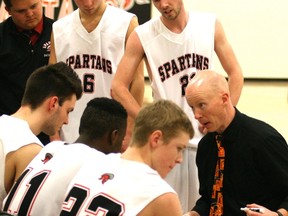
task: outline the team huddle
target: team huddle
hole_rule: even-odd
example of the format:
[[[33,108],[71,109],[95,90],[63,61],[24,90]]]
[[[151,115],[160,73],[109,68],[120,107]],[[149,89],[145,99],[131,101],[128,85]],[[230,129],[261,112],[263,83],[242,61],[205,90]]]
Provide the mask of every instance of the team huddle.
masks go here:
[[[140,25],[136,15],[111,5],[103,0],[74,0],[78,8],[70,14],[56,21],[43,15],[42,0],[4,0],[5,8],[10,16],[0,24],[0,215],[34,216],[67,215],[186,216],[270,216],[274,215],[288,216],[288,146],[284,138],[270,125],[241,113],[237,107],[244,81],[241,67],[227,38],[221,23],[214,14],[185,10],[183,0],[151,0],[160,15]],[[153,103],[143,103],[145,87],[144,66],[147,70],[152,91]],[[227,77],[212,70],[214,54],[218,57]],[[50,53],[46,54],[48,43]]]

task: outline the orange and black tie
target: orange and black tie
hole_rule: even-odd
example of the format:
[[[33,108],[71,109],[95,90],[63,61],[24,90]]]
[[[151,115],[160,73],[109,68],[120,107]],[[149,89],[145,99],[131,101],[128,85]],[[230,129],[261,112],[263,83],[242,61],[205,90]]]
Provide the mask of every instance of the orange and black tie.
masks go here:
[[[214,184],[213,185],[211,201],[210,212],[209,216],[223,216],[223,195],[222,191],[223,185],[224,165],[225,155],[225,150],[223,146],[222,145],[222,135],[216,135],[216,137],[215,137],[218,149],[218,157],[217,164],[215,170]]]

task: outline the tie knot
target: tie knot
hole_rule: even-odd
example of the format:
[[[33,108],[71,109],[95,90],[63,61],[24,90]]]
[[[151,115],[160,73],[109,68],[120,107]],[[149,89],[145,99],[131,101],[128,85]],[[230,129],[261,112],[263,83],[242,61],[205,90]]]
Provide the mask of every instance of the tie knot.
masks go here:
[[[223,149],[222,140],[222,135],[217,134],[215,137],[215,139],[217,144],[218,150]]]
[[[221,142],[222,140],[222,135],[221,134],[217,134],[215,137],[216,141],[217,141]]]

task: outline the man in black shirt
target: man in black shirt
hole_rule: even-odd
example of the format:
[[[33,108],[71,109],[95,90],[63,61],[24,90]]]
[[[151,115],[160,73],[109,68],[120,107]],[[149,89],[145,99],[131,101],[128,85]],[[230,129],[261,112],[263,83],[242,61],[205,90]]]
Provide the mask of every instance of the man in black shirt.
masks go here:
[[[5,8],[8,12],[10,16],[0,24],[0,107],[0,115],[5,114],[10,115],[16,112],[19,108],[24,91],[27,79],[34,70],[40,67],[48,64],[50,53],[50,39],[53,20],[48,18],[43,15],[42,2],[41,0],[4,0]],[[43,144],[50,142],[48,135],[41,134],[39,138],[40,138]]]
[[[261,215],[265,216],[274,215],[287,216],[288,204],[288,147],[285,140],[274,128],[262,121],[250,117],[238,111],[233,105],[230,98],[229,88],[225,77],[212,71],[201,71],[190,82],[186,90],[186,98],[194,113],[195,117],[204,128],[207,134],[203,137],[199,143],[197,152],[196,161],[200,185],[199,193],[200,197],[193,208],[187,215],[193,216],[224,215],[228,216]],[[213,189],[215,169],[218,158],[218,150],[215,137],[221,135],[222,147],[224,148],[223,177],[222,184],[217,184],[220,188],[220,203],[216,202],[212,203],[212,194],[215,196]],[[261,213],[250,210],[252,208],[261,208]],[[211,213],[216,207],[216,210],[223,210],[223,213]],[[243,211],[239,210],[244,207],[248,207]]]

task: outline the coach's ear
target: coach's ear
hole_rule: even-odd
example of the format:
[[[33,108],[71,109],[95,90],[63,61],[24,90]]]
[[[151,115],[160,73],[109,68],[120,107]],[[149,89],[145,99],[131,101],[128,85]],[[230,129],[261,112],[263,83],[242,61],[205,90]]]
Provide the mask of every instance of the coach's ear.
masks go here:
[[[230,97],[228,93],[223,93],[221,97],[222,99],[223,104],[225,104],[229,103]]]

